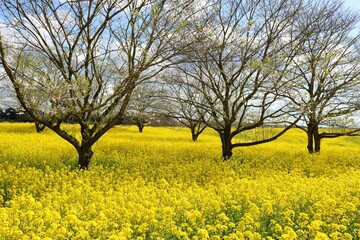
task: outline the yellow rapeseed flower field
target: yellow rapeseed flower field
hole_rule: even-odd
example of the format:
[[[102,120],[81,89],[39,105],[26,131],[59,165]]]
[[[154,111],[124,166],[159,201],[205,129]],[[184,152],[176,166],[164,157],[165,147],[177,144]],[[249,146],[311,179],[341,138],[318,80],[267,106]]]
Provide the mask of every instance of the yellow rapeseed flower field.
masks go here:
[[[118,126],[107,133],[94,147],[94,159],[89,171],[78,171],[76,164],[76,152],[70,145],[48,130],[40,134],[36,133],[32,124],[17,124],[1,123],[0,128],[0,239],[193,239],[351,239],[360,239],[360,138],[324,139],[322,154],[307,155],[305,143],[305,134],[299,130],[293,129],[275,142],[253,147],[234,149],[234,158],[226,162],[221,161],[221,148],[219,139],[215,132],[208,130],[200,136],[198,142],[192,142],[188,129],[146,127],[144,133],[138,133],[136,127]]]

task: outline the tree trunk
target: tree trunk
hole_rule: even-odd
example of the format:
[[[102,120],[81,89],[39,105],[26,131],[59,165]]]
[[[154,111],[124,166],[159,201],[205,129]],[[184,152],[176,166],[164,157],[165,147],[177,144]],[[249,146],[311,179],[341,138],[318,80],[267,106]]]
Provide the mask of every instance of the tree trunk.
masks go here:
[[[46,126],[36,121],[35,120],[35,125],[37,133],[41,133],[45,128]]]
[[[93,152],[91,148],[92,147],[84,147],[84,146],[79,149],[78,150],[78,158],[79,156],[78,163],[79,169],[83,169],[86,170],[88,169],[91,162],[92,156],[93,156]]]
[[[91,139],[90,129],[89,129],[88,125],[85,125],[85,124],[81,126],[81,134],[82,138],[80,147],[78,148],[77,148],[79,159],[78,158],[78,163],[79,169],[88,169],[91,162],[91,161],[93,154],[92,148],[92,144],[88,144]]]
[[[198,134],[196,134],[196,133],[192,131],[192,141],[196,142],[198,138]]]
[[[307,145],[308,153],[312,154],[313,152],[314,154],[313,139],[313,135],[312,128],[311,124],[308,124],[307,135],[307,143],[308,141]]]
[[[320,136],[318,128],[318,125],[316,125],[316,127],[314,129],[314,137],[315,149],[315,153],[320,153],[320,152],[321,136]]]
[[[225,131],[219,132],[221,138],[222,146],[222,152],[223,160],[225,161],[231,158],[232,156],[232,149],[233,149],[231,141],[232,140],[231,133],[231,128],[227,129],[226,127],[224,130]]]
[[[195,141],[193,142],[197,141],[199,134],[196,133],[196,126],[193,126],[189,129],[191,129],[192,139],[192,141]]]
[[[137,127],[138,125],[139,132],[143,132],[144,126],[144,124],[140,122],[138,122]]]
[[[144,122],[140,120],[138,120],[137,119],[136,124],[140,133],[142,133],[144,128]]]
[[[192,139],[194,142],[197,141],[198,138],[201,133],[205,130],[206,126],[201,126],[201,123],[197,121],[195,122],[190,122],[188,126],[190,128],[192,136]],[[220,135],[220,132],[219,133]]]
[[[319,153],[320,151],[321,136],[320,136],[318,128],[318,123],[314,122],[308,124],[307,134],[308,140],[307,148],[309,153]]]

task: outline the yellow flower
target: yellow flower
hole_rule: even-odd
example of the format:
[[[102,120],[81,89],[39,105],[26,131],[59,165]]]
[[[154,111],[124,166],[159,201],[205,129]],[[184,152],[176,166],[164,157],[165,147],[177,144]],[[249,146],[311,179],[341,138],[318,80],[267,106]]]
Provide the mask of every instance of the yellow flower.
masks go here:
[[[325,233],[319,232],[318,232],[315,237],[314,239],[317,240],[328,240],[329,238]]]
[[[343,238],[344,239],[350,240],[353,239],[351,235],[348,233],[344,233]]]
[[[220,213],[217,217],[220,222],[225,223],[229,221],[230,220],[226,215],[225,213]]]
[[[217,235],[215,235],[211,237],[211,240],[221,240],[221,237]]]
[[[11,237],[15,238],[13,239],[19,239],[22,235],[23,237],[23,232],[22,231],[18,229],[18,230],[13,231],[11,235]]]
[[[200,239],[203,240],[208,239],[209,237],[208,231],[205,229],[199,229],[198,228],[197,233],[195,237],[200,240]]]
[[[320,231],[321,228],[324,224],[325,223],[319,220],[315,220],[313,221],[312,221],[310,225],[308,227],[310,231],[315,232]]]
[[[283,230],[282,226],[276,223],[273,228],[273,232],[275,232],[276,234],[280,234],[284,231]]]
[[[266,214],[272,214],[274,212],[272,204],[269,200],[266,200],[262,205],[262,212],[264,212]]]
[[[284,229],[284,233],[281,235],[281,239],[284,240],[293,240],[297,239],[297,235],[295,231],[290,227],[286,226]]]

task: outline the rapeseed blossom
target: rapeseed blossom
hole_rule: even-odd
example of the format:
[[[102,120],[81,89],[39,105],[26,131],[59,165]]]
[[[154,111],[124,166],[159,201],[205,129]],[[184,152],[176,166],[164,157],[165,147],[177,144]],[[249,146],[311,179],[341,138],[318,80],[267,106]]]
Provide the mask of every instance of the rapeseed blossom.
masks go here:
[[[108,132],[95,146],[93,164],[89,171],[78,171],[76,165],[76,154],[72,147],[48,130],[40,134],[35,133],[31,124],[0,124],[0,239],[248,239],[360,239],[360,158],[360,149],[355,140],[348,138],[325,141],[321,155],[309,155],[304,148],[303,133],[294,129],[275,142],[248,148],[234,149],[234,158],[226,162],[221,161],[218,136],[210,130],[202,134],[197,143],[192,142],[187,129],[177,128],[148,128],[141,134],[133,127],[117,127]]]

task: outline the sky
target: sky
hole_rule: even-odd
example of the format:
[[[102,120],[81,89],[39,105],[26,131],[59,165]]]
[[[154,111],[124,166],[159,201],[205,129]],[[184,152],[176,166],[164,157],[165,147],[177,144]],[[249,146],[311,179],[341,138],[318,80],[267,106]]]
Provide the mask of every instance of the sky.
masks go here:
[[[360,0],[344,0],[345,3],[347,7],[348,7],[356,11],[360,11]]]

